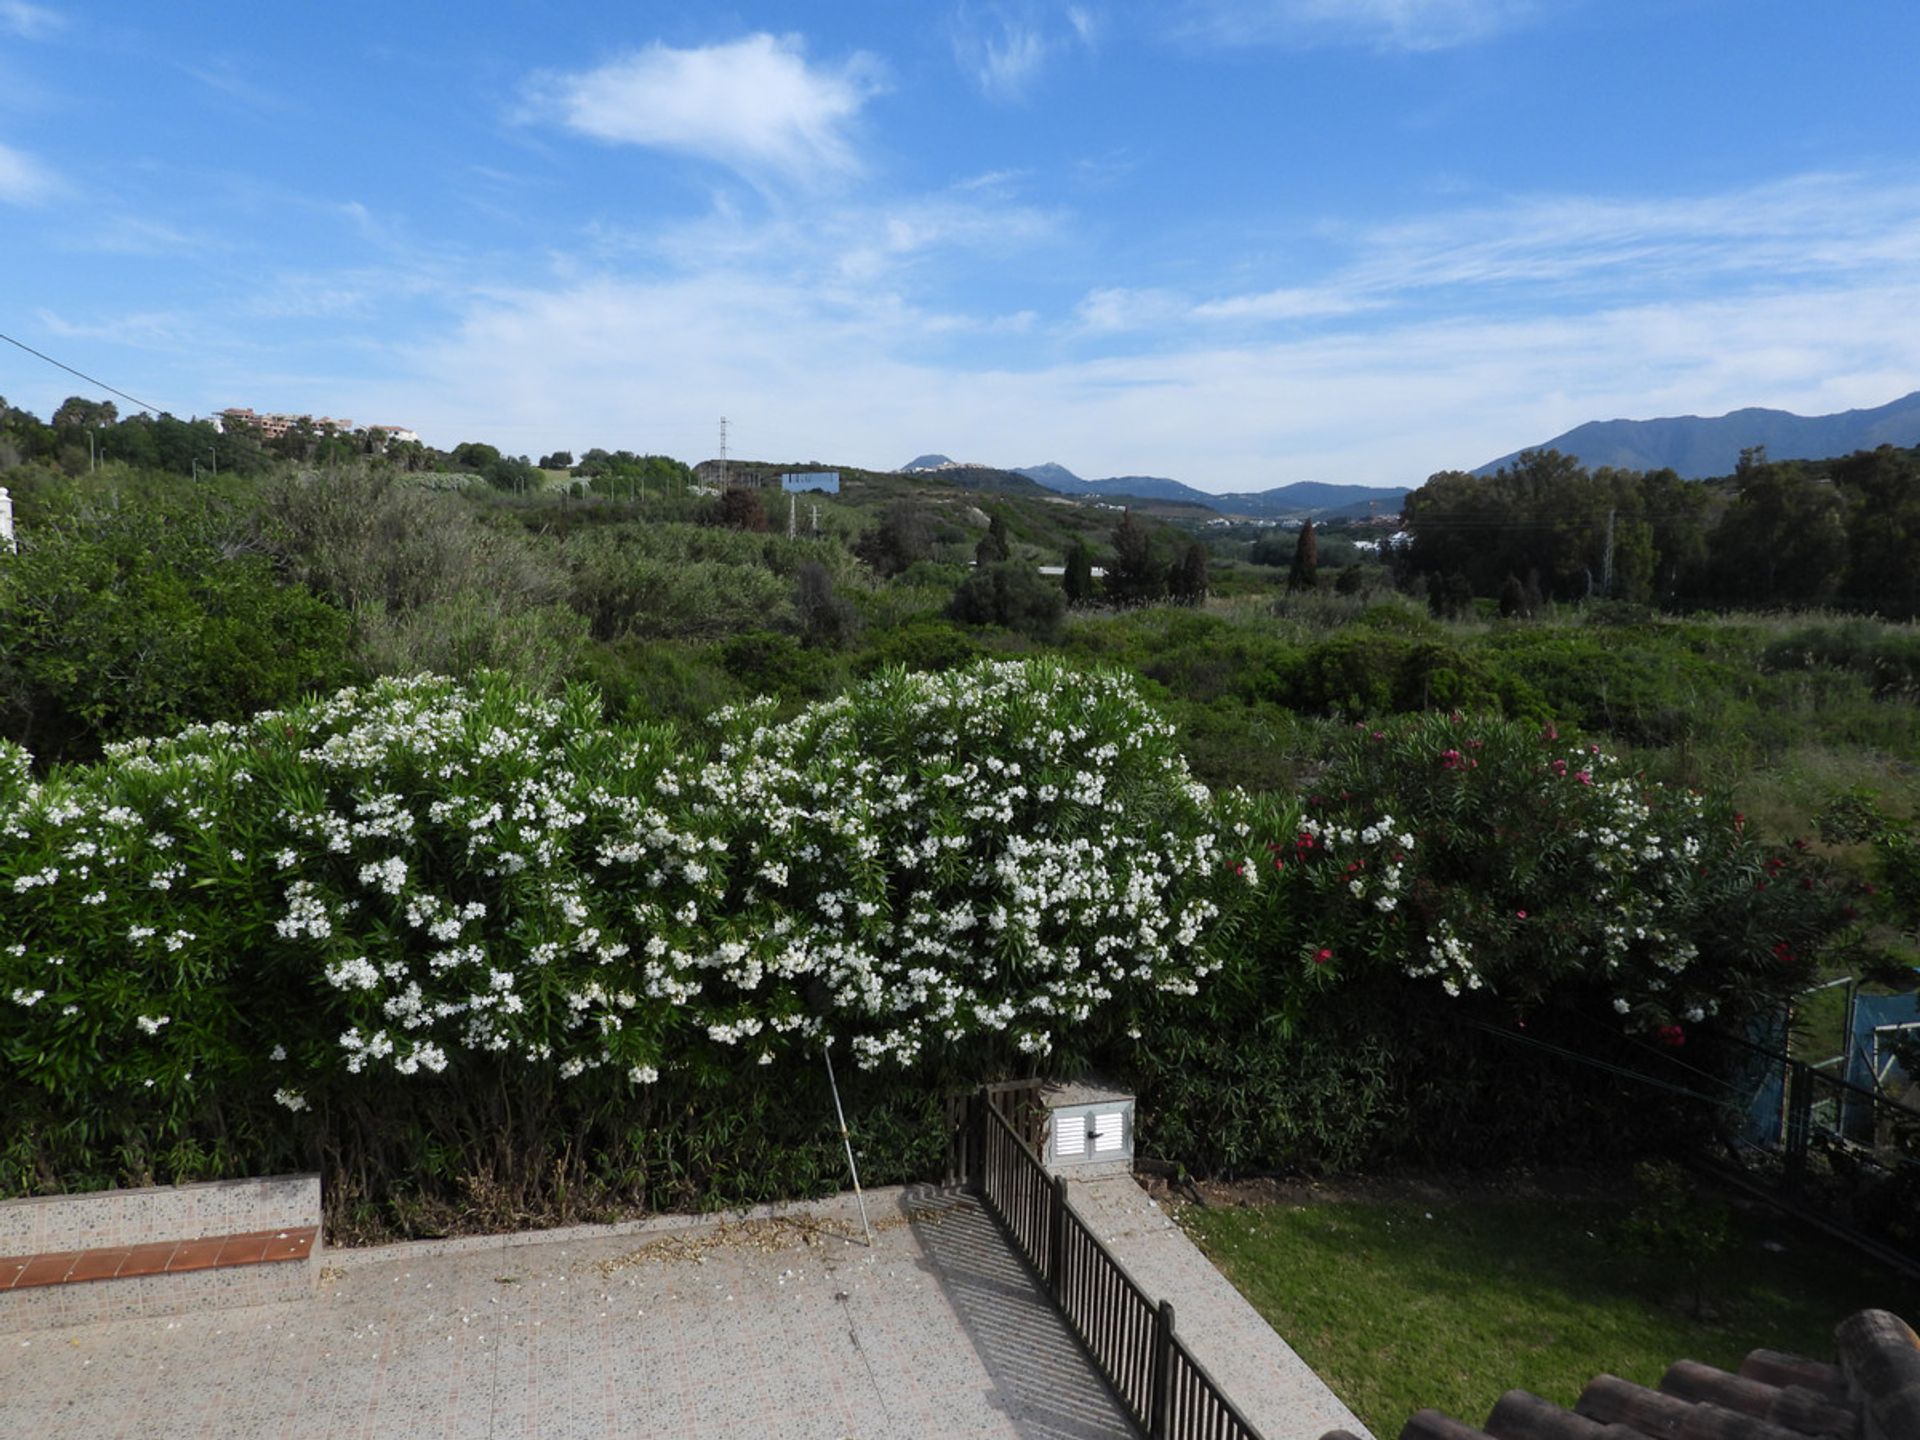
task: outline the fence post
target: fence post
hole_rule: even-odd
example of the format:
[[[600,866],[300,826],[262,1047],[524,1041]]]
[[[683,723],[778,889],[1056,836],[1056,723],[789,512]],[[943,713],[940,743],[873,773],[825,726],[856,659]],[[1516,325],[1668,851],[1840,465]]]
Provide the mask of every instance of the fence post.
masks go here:
[[[1803,1178],[1810,1136],[1813,1101],[1813,1070],[1803,1062],[1790,1062],[1788,1073],[1788,1105],[1785,1164],[1785,1173],[1788,1186],[1797,1186]]]
[[[1156,1318],[1152,1367],[1151,1396],[1149,1415],[1149,1440],[1168,1440],[1171,1403],[1172,1354],[1175,1320],[1173,1307],[1170,1301],[1162,1300]]]
[[[969,1144],[972,1152],[969,1182],[984,1191],[989,1183],[987,1149],[987,1138],[989,1101],[984,1092],[976,1092],[970,1099],[969,1126]]]
[[[1065,1176],[1055,1175],[1052,1190],[1049,1223],[1049,1241],[1047,1277],[1056,1300],[1065,1308],[1065,1245],[1066,1213],[1068,1208],[1067,1183]]]

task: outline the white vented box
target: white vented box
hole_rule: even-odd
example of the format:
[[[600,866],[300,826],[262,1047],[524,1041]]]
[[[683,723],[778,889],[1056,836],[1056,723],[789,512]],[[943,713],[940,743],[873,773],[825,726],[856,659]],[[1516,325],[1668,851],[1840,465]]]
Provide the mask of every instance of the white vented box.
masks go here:
[[[1048,1114],[1044,1159],[1050,1171],[1081,1173],[1097,1167],[1119,1171],[1130,1170],[1134,1154],[1134,1095],[1088,1081],[1045,1087],[1039,1097]]]

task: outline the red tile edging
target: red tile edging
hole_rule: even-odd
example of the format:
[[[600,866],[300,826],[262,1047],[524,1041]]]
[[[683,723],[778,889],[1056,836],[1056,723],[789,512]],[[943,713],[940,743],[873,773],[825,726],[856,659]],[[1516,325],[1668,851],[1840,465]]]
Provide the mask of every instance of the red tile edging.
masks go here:
[[[317,1237],[317,1227],[307,1226],[210,1237],[188,1241],[153,1243],[0,1258],[0,1293],[44,1286],[302,1260],[308,1258]]]

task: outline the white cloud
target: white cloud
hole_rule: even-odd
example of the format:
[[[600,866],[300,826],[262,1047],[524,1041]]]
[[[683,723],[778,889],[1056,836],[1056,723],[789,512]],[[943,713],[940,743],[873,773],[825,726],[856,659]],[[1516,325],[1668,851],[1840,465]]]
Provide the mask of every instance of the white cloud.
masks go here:
[[[0,29],[30,40],[47,38],[63,29],[67,23],[65,17],[49,9],[20,0],[0,0]]]
[[[653,283],[610,278],[489,297],[474,304],[457,332],[407,355],[411,374],[352,404],[382,406],[440,439],[485,438],[518,453],[562,444],[646,447],[697,459],[710,453],[715,417],[734,417],[743,453],[765,458],[816,457],[884,468],[930,448],[1011,464],[1050,454],[1083,474],[1162,473],[1213,489],[1259,488],[1301,479],[1413,484],[1438,468],[1472,466],[1595,417],[1716,412],[1761,403],[1812,413],[1889,401],[1920,377],[1920,333],[1885,321],[1920,307],[1920,274],[1902,278],[1726,298],[1590,309],[1558,316],[1420,318],[1260,343],[1220,344],[1201,334],[1172,349],[1141,343],[1102,357],[1065,354],[1024,334],[972,333],[970,359],[935,358],[949,318],[924,312],[897,293],[851,286],[839,291],[716,275]]]
[[[77,248],[107,254],[156,256],[198,254],[221,246],[205,235],[186,232],[160,221],[122,215],[106,218],[92,233],[79,236],[75,242]]]
[[[61,339],[97,341],[136,348],[178,351],[199,338],[202,328],[193,315],[175,311],[128,312],[90,321],[70,320],[57,313],[43,308],[36,312],[37,321],[49,333]]]
[[[1180,27],[1185,34],[1214,43],[1232,45],[1277,43],[1298,46],[1329,44],[1368,44],[1384,49],[1412,51],[1436,50],[1488,39],[1524,22],[1543,7],[1543,0],[1189,0]]]
[[[515,453],[605,445],[704,458],[720,414],[733,419],[740,453],[768,459],[817,458],[886,468],[927,449],[1016,464],[1049,455],[1083,474],[1162,473],[1211,489],[1255,489],[1302,479],[1413,484],[1440,467],[1473,466],[1593,418],[1718,412],[1755,403],[1811,413],[1882,403],[1920,384],[1920,330],[1896,320],[1920,311],[1920,188],[1881,176],[1811,177],[1735,192],[1680,198],[1545,196],[1454,208],[1391,225],[1317,233],[1337,251],[1318,273],[1254,274],[1238,291],[1198,295],[1152,282],[1010,292],[997,276],[1073,272],[1064,264],[1006,262],[1021,247],[1061,246],[1055,260],[1080,256],[1063,217],[1022,207],[1003,181],[869,204],[772,205],[767,220],[598,236],[590,254],[553,256],[544,278],[500,284],[493,257],[403,253],[383,267],[280,276],[202,350],[209,403],[236,397],[232,378],[313,369],[282,386],[312,407],[409,423],[437,443],[483,438]],[[258,314],[316,316],[336,324],[328,341],[259,344]],[[340,350],[365,343],[382,378],[342,381]],[[135,344],[184,320],[131,316],[115,338]]]
[[[1920,185],[1813,174],[1713,195],[1655,199],[1591,196],[1531,196],[1460,208],[1360,230],[1342,237],[1350,258],[1313,283],[1193,300],[1162,290],[1095,289],[1081,303],[1078,320],[1089,329],[1107,331],[1170,329],[1193,322],[1258,324],[1332,318],[1400,307],[1550,313],[1577,304],[1629,305],[1662,296],[1689,296],[1764,283],[1777,289],[1872,271],[1920,273]]]
[[[31,205],[52,197],[60,188],[57,179],[37,161],[22,151],[0,144],[0,204]]]
[[[1440,467],[1471,466],[1594,418],[1720,412],[1755,403],[1814,413],[1884,402],[1920,383],[1920,331],[1887,318],[1920,312],[1920,188],[1872,177],[1810,176],[1735,192],[1680,198],[1522,197],[1324,237],[1345,252],[1319,276],[1202,298],[1153,284],[1099,286],[1041,316],[969,287],[1011,245],[1072,244],[1055,218],[975,185],[879,205],[828,205],[747,228],[723,222],[651,236],[555,267],[547,283],[450,287],[432,298],[455,326],[390,354],[401,373],[361,390],[329,384],[328,406],[398,416],[438,441],[483,438],[517,453],[599,444],[705,457],[720,413],[735,419],[741,452],[767,458],[817,457],[885,468],[930,448],[1014,464],[1051,455],[1083,474],[1164,473],[1212,489],[1254,489],[1301,479],[1413,484]],[[329,277],[350,292],[377,282],[348,273],[314,277],[302,300],[330,303]]]
[[[606,257],[650,255],[691,274],[727,271],[782,277],[804,284],[893,281],[908,269],[957,268],[982,256],[1000,256],[1056,240],[1066,228],[1066,214],[1013,200],[1006,176],[992,183],[961,182],[944,191],[869,204],[844,203],[810,207],[793,214],[783,206],[744,225],[736,207],[720,196],[709,214],[692,222],[636,233],[596,233],[597,249]]]
[[[1091,334],[1117,334],[1158,328],[1178,323],[1190,310],[1189,302],[1171,291],[1152,288],[1102,287],[1088,292],[1076,307],[1075,318],[1080,328]]]
[[[1696,284],[1706,277],[1774,279],[1920,263],[1920,184],[1877,182],[1841,175],[1808,175],[1718,194],[1656,199],[1580,196],[1532,196],[1382,226],[1357,238],[1357,259],[1341,274],[1340,284],[1364,292],[1488,285],[1572,287],[1600,284],[1613,291]]]
[[[1068,5],[1061,9],[1035,0],[998,0],[984,5],[963,3],[955,10],[948,27],[955,60],[986,96],[1002,102],[1024,100],[1055,54],[1077,43],[1091,49],[1097,40],[1098,23],[1093,11],[1082,5]]]
[[[678,50],[658,43],[583,73],[539,76],[534,82],[535,112],[554,117],[576,132],[607,141],[694,155],[730,167],[756,180],[774,179],[809,184],[859,168],[850,131],[861,107],[882,85],[882,70],[875,58],[858,52],[837,66],[809,64],[800,38],[759,33],[729,43]]]

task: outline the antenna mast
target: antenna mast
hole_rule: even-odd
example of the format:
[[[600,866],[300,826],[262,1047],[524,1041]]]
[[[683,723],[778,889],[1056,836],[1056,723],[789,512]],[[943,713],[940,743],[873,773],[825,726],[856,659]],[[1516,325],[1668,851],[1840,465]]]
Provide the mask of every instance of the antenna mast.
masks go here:
[[[723,416],[720,421],[719,489],[725,489],[727,482],[727,418]]]

